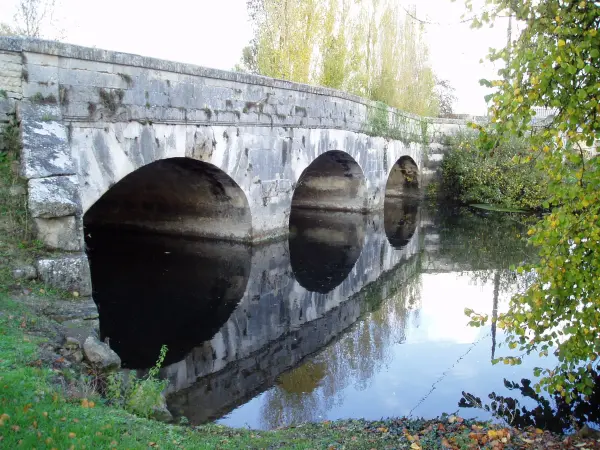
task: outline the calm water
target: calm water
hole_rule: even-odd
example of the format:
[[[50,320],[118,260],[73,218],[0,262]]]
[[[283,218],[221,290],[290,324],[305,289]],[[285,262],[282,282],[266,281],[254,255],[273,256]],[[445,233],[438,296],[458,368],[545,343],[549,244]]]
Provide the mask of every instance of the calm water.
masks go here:
[[[516,236],[522,231],[516,222],[506,217],[478,215],[467,211],[444,214],[427,210],[418,204],[398,201],[386,204],[385,213],[377,215],[300,211],[290,218],[290,239],[255,247],[221,242],[89,230],[88,241],[96,299],[99,304],[102,339],[107,337],[127,368],[144,369],[152,366],[163,343],[170,348],[162,375],[170,380],[168,403],[175,416],[186,416],[192,424],[214,421],[237,427],[270,428],[307,421],[357,417],[412,416],[429,418],[457,411],[464,417],[488,418],[490,413],[479,409],[458,407],[463,390],[485,400],[490,392],[518,397],[522,405],[536,406],[504,387],[503,379],[516,382],[531,377],[533,367],[554,362],[530,357],[520,366],[491,365],[491,358],[504,353],[503,336],[490,328],[469,328],[464,308],[492,315],[505,310],[511,295],[526,285],[526,280],[515,276],[507,267],[531,258],[531,253]]]

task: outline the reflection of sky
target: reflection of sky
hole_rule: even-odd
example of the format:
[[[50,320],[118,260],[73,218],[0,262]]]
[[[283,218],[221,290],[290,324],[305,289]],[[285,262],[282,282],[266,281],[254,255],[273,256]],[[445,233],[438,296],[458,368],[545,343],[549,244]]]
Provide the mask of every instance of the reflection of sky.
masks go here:
[[[309,403],[319,410],[311,412],[312,420],[320,420],[359,417],[374,419],[390,416],[412,416],[429,418],[457,411],[462,390],[468,392],[486,401],[490,391],[519,398],[518,392],[509,391],[503,387],[503,377],[518,383],[524,377],[531,378],[533,366],[552,363],[547,358],[541,362],[533,357],[526,357],[522,366],[492,365],[490,361],[492,341],[489,328],[470,328],[463,309],[470,308],[477,312],[491,314],[493,299],[493,276],[488,283],[473,283],[471,274],[441,273],[421,275],[420,309],[412,311],[406,324],[406,341],[400,342],[393,338],[399,333],[389,333],[387,342],[383,342],[384,351],[374,353],[383,356],[368,379],[360,379],[357,371],[349,370],[345,373],[335,375],[350,378],[343,381],[326,379],[333,376],[329,371],[317,390],[305,395],[315,397],[318,401]],[[234,426],[264,427],[265,423],[260,416],[268,406],[267,397],[279,394],[285,399],[285,393],[272,392],[280,388],[275,386],[229,414],[220,422]],[[462,416],[488,418],[485,412],[473,409],[459,410]],[[328,401],[324,392],[326,386],[336,385],[335,401]],[[353,330],[332,345],[339,347],[332,352],[343,352],[344,341],[351,338]],[[499,311],[508,305],[509,292],[500,292]],[[376,327],[371,315],[363,319]],[[502,356],[504,348],[499,348],[495,355]],[[497,335],[497,342],[503,342],[503,336]],[[319,359],[319,353],[310,359]]]

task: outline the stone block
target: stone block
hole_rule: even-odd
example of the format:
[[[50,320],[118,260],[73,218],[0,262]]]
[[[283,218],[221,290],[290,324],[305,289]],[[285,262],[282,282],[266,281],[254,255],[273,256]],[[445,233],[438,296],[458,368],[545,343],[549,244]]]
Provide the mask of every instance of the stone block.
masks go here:
[[[83,348],[86,359],[95,367],[106,371],[119,368],[121,364],[121,361],[119,357],[107,344],[100,341],[95,336],[90,336],[84,341]]]
[[[84,297],[71,300],[58,300],[52,301],[44,311],[46,315],[59,322],[62,322],[74,320],[93,320],[98,319],[99,316],[97,307],[92,297]]]
[[[21,77],[22,75],[22,64],[13,62],[0,61],[0,73],[6,76]]]
[[[6,122],[9,120],[9,116],[15,114],[15,110],[16,104],[14,99],[10,98],[0,97],[0,122]]]
[[[61,175],[70,175],[75,174],[75,168],[68,143],[66,127],[57,121],[61,116],[60,108],[55,105],[34,105],[28,102],[24,102],[19,105],[18,114],[21,121],[22,147],[21,175],[27,179]]]
[[[58,73],[58,68],[51,66],[45,66],[34,64],[29,63],[25,66],[27,71],[27,82],[34,82],[51,83],[58,84],[59,80]]]
[[[0,62],[6,62],[11,63],[20,64],[22,60],[21,54],[17,52],[8,52],[0,51]]]
[[[34,225],[37,237],[42,242],[48,247],[55,249],[71,251],[81,251],[83,248],[83,226],[81,218],[73,216],[67,216],[56,218],[34,218]]]
[[[29,210],[33,218],[52,218],[76,215],[81,214],[81,205],[78,193],[78,181],[76,176],[60,176],[29,180],[28,187],[29,194],[28,201]]]
[[[113,64],[109,63],[94,61],[84,60],[69,58],[60,58],[58,61],[58,67],[62,69],[69,69],[84,70],[98,72],[110,73],[114,73],[118,72]],[[126,72],[123,69],[122,72]]]
[[[21,76],[17,77],[10,75],[0,74],[0,86],[7,92],[11,91],[13,92],[17,92],[21,90]]]
[[[15,268],[12,273],[14,279],[18,279],[31,280],[37,278],[37,271],[35,267],[28,265]]]
[[[83,296],[91,296],[92,290],[91,279],[88,260],[85,254],[80,254],[65,257],[42,259],[37,262],[37,266],[38,274],[41,280],[50,285],[68,291],[76,291]]]
[[[75,70],[58,68],[58,74],[62,83],[69,85],[97,86],[101,88],[112,89],[114,88],[127,89],[129,86],[126,80],[122,77],[116,74],[83,70]]]
[[[51,55],[42,53],[36,53],[24,52],[24,60],[29,64],[33,64],[45,66],[52,66],[57,67],[58,65],[59,57],[55,55]]]
[[[82,119],[86,119],[93,118],[95,111],[101,108],[95,104],[90,108],[90,102],[76,102],[70,100],[68,104],[64,106],[63,110],[63,117],[72,119],[75,118]]]

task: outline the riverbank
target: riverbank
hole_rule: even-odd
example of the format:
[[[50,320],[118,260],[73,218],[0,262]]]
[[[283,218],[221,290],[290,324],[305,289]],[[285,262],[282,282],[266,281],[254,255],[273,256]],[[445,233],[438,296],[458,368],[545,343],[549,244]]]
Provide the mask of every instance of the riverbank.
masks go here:
[[[273,431],[258,431],[211,425],[193,427],[168,424],[137,417],[120,408],[110,405],[96,393],[91,378],[85,374],[84,366],[76,366],[51,351],[52,347],[60,344],[62,330],[59,324],[38,314],[28,303],[26,296],[1,293],[0,298],[0,410],[0,448],[174,448],[212,449],[271,448],[307,449],[312,448],[343,449],[390,448],[430,449],[455,448],[600,448],[600,440],[566,438],[537,430],[519,431],[501,426],[464,420],[455,416],[445,416],[435,420],[401,419],[389,419],[375,422],[355,420],[306,424]]]

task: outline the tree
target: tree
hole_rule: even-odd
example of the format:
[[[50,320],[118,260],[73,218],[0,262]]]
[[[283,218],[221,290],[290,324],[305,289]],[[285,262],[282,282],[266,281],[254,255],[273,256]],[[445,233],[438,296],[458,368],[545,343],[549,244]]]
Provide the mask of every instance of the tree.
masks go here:
[[[435,92],[437,96],[439,105],[439,114],[443,116],[453,114],[453,106],[457,99],[455,95],[454,96],[455,89],[448,80],[438,79],[436,76],[435,83]]]
[[[248,8],[251,20],[254,25],[254,39],[252,45],[244,50],[238,70],[305,83],[317,83],[321,85],[343,90],[419,114],[436,115],[438,108],[438,99],[434,91],[434,76],[428,64],[428,53],[421,25],[408,16],[402,17],[395,2],[390,0],[306,0],[295,2],[288,0],[248,0]]]
[[[0,24],[0,35],[5,35],[12,36],[19,35],[37,38],[52,37],[59,39],[64,37],[64,30],[58,29],[55,19],[56,0],[20,0],[13,18],[15,25]],[[48,33],[49,28],[55,32],[51,35]]]
[[[318,0],[308,0],[297,2],[290,0],[247,0],[249,14],[255,28],[256,51],[254,60],[258,73],[275,78],[281,78],[293,81],[307,83],[311,80],[311,64],[322,17],[320,4]]]
[[[322,29],[322,36],[320,40],[321,65],[320,84],[337,89],[342,89],[346,80],[347,68],[349,64],[348,57],[348,49],[346,39],[345,29],[349,22],[348,17],[349,7],[348,0],[341,0],[341,5],[338,0],[329,0],[329,2]],[[336,22],[339,24],[336,31]]]
[[[249,73],[254,74],[258,74],[257,55],[257,45],[256,41],[252,41],[250,45],[247,46],[242,49],[242,56],[239,64],[236,64],[234,68],[235,71]]]
[[[482,84],[497,88],[491,96],[491,122],[489,127],[480,127],[480,147],[485,150],[493,150],[501,140],[512,135],[527,136],[530,149],[515,159],[525,162],[535,160],[537,168],[548,175],[549,198],[543,205],[549,213],[528,231],[530,243],[539,249],[540,263],[518,267],[518,272],[533,271],[537,278],[527,290],[511,300],[509,312],[498,317],[498,326],[507,330],[509,348],[518,350],[521,355],[533,352],[546,355],[553,351],[558,357],[557,367],[537,368],[534,375],[541,377],[535,388],[560,393],[567,403],[573,399],[573,391],[591,395],[594,384],[593,373],[598,370],[600,351],[600,177],[600,160],[589,150],[600,137],[600,6],[598,2],[583,0],[548,0],[541,2],[526,0],[488,0],[488,6],[482,13],[476,25],[489,22],[509,9],[514,17],[524,25],[521,34],[509,44],[511,54],[508,60],[508,48],[489,53],[492,60],[505,59],[508,65],[499,72],[499,79],[491,81],[482,80]],[[533,128],[532,121],[536,107],[555,108],[556,114],[541,128]],[[505,363],[520,363],[522,356],[502,357]],[[475,315],[472,322],[477,324],[486,320],[485,316]]]
[[[18,34],[12,27],[7,24],[3,23],[0,23],[0,36],[14,36]]]

